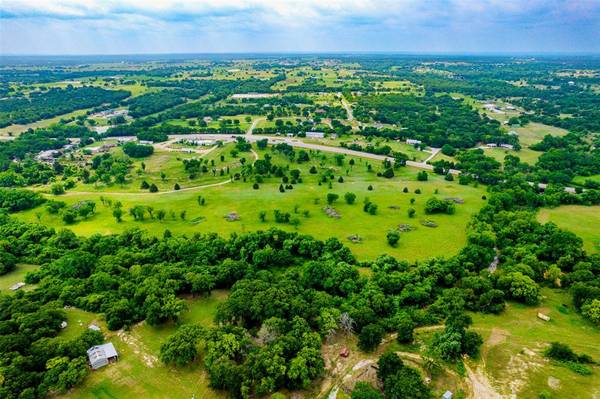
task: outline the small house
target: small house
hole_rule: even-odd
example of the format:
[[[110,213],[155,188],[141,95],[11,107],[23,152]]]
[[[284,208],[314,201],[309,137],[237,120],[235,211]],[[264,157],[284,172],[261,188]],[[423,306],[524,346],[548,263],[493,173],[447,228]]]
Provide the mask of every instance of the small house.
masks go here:
[[[139,140],[139,143],[143,145],[152,145],[153,143],[152,141],[148,140]]]
[[[485,145],[489,148],[494,148],[499,146],[495,143],[488,143]]]
[[[420,140],[412,139],[407,139],[406,142],[406,144],[412,145],[416,145],[421,144],[421,141]]]
[[[513,150],[514,146],[513,148],[513,145],[509,144],[501,144],[500,147],[511,150]]]
[[[62,321],[60,325],[61,330],[62,329],[65,329],[68,325],[67,321]]]
[[[98,326],[94,324],[90,324],[88,328],[91,330],[97,331],[101,331],[101,328]]]
[[[452,399],[453,395],[451,391],[447,391],[442,395],[442,399]]]
[[[324,132],[310,131],[308,132],[306,132],[306,137],[309,138],[324,138]]]
[[[88,349],[87,353],[90,366],[93,370],[96,370],[118,360],[118,355],[116,349],[112,343],[106,343],[106,344],[94,346]]]

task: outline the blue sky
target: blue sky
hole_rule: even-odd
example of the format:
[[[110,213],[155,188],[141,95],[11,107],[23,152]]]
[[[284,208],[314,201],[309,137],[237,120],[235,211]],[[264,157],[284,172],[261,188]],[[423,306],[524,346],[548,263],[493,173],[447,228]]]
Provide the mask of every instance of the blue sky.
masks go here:
[[[450,53],[600,53],[600,0],[59,0],[1,0],[0,5],[0,54],[100,54],[220,52],[296,52],[391,51],[429,53],[445,52]]]

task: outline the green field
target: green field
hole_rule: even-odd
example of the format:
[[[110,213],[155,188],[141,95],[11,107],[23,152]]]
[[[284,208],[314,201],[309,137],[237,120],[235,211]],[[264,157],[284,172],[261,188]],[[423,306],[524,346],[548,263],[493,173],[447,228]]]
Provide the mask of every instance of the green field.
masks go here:
[[[360,259],[372,259],[384,253],[411,260],[424,259],[434,256],[451,256],[466,244],[466,226],[469,219],[485,202],[482,198],[485,189],[460,185],[456,182],[447,182],[442,177],[431,174],[428,182],[416,182],[417,168],[400,168],[393,179],[378,178],[374,171],[380,168],[379,162],[356,158],[354,167],[350,167],[347,157],[343,166],[336,166],[331,154],[311,152],[312,162],[291,166],[301,170],[304,182],[283,193],[279,192],[279,179],[271,178],[261,184],[259,190],[252,190],[252,182],[232,181],[220,176],[204,178],[196,188],[185,182],[181,191],[162,191],[172,187],[172,182],[162,183],[153,168],[157,165],[170,176],[176,174],[170,168],[183,170],[182,165],[171,159],[179,154],[159,152],[146,160],[146,172],[141,176],[135,176],[132,183],[124,187],[115,186],[107,188],[81,184],[61,197],[47,196],[71,204],[84,200],[97,201],[97,213],[88,219],[66,227],[58,215],[52,215],[39,208],[16,214],[17,218],[33,222],[37,221],[56,228],[68,227],[78,234],[85,235],[114,233],[137,227],[143,228],[159,236],[166,228],[177,234],[214,232],[226,236],[234,232],[245,232],[276,227],[313,235],[321,239],[336,237],[349,246]],[[455,215],[424,215],[424,206],[427,199],[435,194],[436,189],[439,197],[460,197],[466,203],[457,205]],[[134,205],[145,205],[175,213],[175,218],[168,216],[161,222],[147,218],[143,221],[134,221],[126,212]],[[332,182],[332,189],[328,189],[328,184],[318,185],[318,175],[311,175],[308,170],[313,163],[321,169],[333,168],[336,178]],[[400,224],[410,224],[416,229],[402,234],[399,245],[393,248],[388,245],[385,238],[388,230],[396,228]],[[125,215],[122,223],[116,223],[110,208],[100,204],[100,196],[122,202]],[[300,220],[299,226],[274,223],[273,209],[289,213]],[[328,217],[323,209],[326,205],[326,196],[330,191],[341,196],[332,206],[341,215],[339,219]],[[153,194],[139,189],[141,178],[158,184],[162,192]],[[378,206],[377,215],[369,215],[362,210],[363,200],[367,197]],[[342,198],[347,191],[357,194],[356,204],[347,205]],[[430,219],[439,224],[437,228],[424,227],[419,223],[423,219]],[[229,222],[224,217],[231,212],[237,212],[241,220]],[[346,238],[355,234],[363,238],[361,243],[352,243]],[[416,209],[416,217],[410,220],[406,212],[410,206]],[[274,154],[274,163],[279,164],[288,161],[280,155]],[[263,223],[258,219],[261,210],[267,211],[267,220]],[[199,206],[197,202],[198,194],[206,198],[206,206]],[[183,222],[178,216],[183,209],[188,213]],[[371,173],[365,169],[368,162],[374,166]],[[344,183],[338,183],[337,176],[344,176]],[[408,187],[409,193],[402,193],[403,187]],[[415,198],[415,205],[410,204],[410,198]],[[219,182],[224,184],[206,187]],[[421,194],[413,193],[420,188]],[[368,190],[369,185],[373,186],[373,191]],[[310,212],[307,218],[303,212]]]
[[[583,206],[570,205],[549,209],[540,209],[538,217],[541,223],[552,222],[557,224],[560,228],[571,231],[583,239],[584,247],[589,253],[600,252],[600,206]]]
[[[4,275],[0,276],[0,292],[4,293],[9,292],[13,292],[8,289],[16,283],[20,282],[24,282],[25,276],[28,272],[35,270],[38,267],[34,265],[18,264],[16,267],[16,269]],[[27,285],[19,290],[31,290],[31,285]]]
[[[560,136],[565,136],[568,132],[564,129],[538,123],[530,122],[526,126],[510,129],[516,131],[519,135],[519,141],[523,147],[527,147],[538,142],[542,140],[545,135]]]
[[[568,344],[575,352],[589,354],[596,362],[600,357],[600,331],[589,322],[576,313],[572,305],[570,295],[564,291],[545,288],[542,292],[542,300],[538,306],[529,306],[510,302],[506,311],[499,315],[472,314],[474,323],[472,327],[483,335],[484,343],[481,354],[482,360],[479,364],[483,367],[493,387],[506,397],[537,398],[540,392],[545,391],[552,393],[552,397],[595,398],[600,392],[600,367],[595,365],[591,376],[582,376],[543,357],[543,351],[550,343],[556,341]],[[551,317],[549,322],[536,318],[539,311]]]
[[[177,325],[172,323],[154,327],[141,323],[135,326],[129,331],[108,331],[102,321],[96,315],[76,309],[67,310],[69,326],[61,333],[67,338],[77,335],[92,322],[97,323],[105,334],[107,342],[112,342],[119,353],[119,361],[104,368],[93,372],[87,377],[82,385],[62,396],[63,398],[100,399],[133,397],[148,398],[176,398],[187,399],[194,396],[198,398],[224,398],[225,396],[208,388],[207,377],[200,360],[185,368],[176,368],[163,365],[158,359],[162,342],[177,329]],[[211,325],[217,306],[227,296],[227,291],[216,290],[207,298],[186,299],[188,310],[183,314],[179,323],[195,323],[205,326]]]

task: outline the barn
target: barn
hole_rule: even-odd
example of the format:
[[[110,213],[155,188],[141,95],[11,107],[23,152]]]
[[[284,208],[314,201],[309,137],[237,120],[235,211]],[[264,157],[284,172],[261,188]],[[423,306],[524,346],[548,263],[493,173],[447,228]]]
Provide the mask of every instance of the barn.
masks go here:
[[[106,344],[94,346],[87,350],[88,357],[90,366],[93,370],[100,368],[118,360],[118,355],[116,349],[112,343],[106,343]]]

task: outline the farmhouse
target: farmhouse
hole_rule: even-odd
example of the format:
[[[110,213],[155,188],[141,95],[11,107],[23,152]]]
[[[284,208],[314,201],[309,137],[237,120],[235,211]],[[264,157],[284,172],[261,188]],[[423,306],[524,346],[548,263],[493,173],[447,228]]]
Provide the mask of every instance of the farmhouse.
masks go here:
[[[509,144],[500,144],[500,147],[511,150],[514,148],[513,145]]]
[[[407,139],[406,142],[406,144],[413,145],[421,144],[422,142],[420,140],[412,139]]]
[[[57,151],[52,150],[48,150],[46,151],[42,151],[36,156],[36,160],[43,162],[53,163],[54,162],[56,157],[60,155],[61,154]]]
[[[148,140],[139,140],[139,143],[143,145],[152,145],[153,143],[152,141]]]
[[[88,349],[87,353],[90,366],[93,370],[96,370],[118,360],[118,356],[117,352],[112,343],[106,343],[106,344],[94,346]]]
[[[309,138],[324,138],[324,132],[310,131],[311,132],[306,132],[306,137]]]

